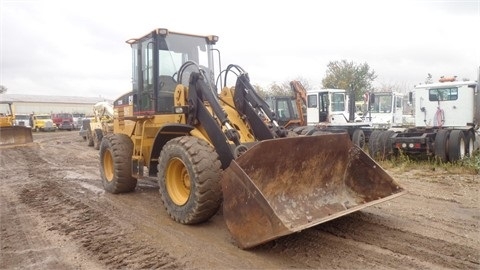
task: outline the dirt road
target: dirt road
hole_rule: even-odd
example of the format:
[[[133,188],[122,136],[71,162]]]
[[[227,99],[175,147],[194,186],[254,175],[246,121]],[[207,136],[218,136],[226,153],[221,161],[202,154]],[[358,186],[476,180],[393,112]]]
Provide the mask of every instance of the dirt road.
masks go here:
[[[86,145],[77,132],[34,133],[34,144],[28,147],[9,147],[0,149],[0,180],[2,184],[0,191],[0,269],[157,269],[161,268],[216,269],[463,269],[480,269],[480,175],[451,174],[441,170],[426,170],[403,171],[394,168],[387,171],[410,193],[400,197],[292,235],[287,236],[249,250],[242,250],[236,247],[228,232],[220,212],[208,222],[197,226],[179,225],[169,218],[162,206],[156,182],[140,181],[134,193],[115,195],[104,192],[99,178],[98,151]]]

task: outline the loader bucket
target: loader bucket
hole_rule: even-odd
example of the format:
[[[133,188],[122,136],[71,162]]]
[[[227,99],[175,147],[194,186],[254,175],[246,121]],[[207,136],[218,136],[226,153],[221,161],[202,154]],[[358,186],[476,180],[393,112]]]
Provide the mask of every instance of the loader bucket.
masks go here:
[[[348,134],[328,134],[316,136],[304,136],[261,141],[231,163],[222,176],[223,204],[223,214],[228,229],[240,248],[246,249],[289,234],[300,231],[378,203],[400,196],[406,192],[371,158],[351,142]]]
[[[0,127],[0,145],[13,145],[24,144],[33,142],[32,129],[28,127],[22,126],[10,126],[8,127]]]

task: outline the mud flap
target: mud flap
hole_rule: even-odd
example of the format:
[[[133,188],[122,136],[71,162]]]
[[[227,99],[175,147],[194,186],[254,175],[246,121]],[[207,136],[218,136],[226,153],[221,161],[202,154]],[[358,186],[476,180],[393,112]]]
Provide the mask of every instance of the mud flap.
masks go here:
[[[236,160],[224,171],[221,182],[223,193],[223,214],[227,227],[241,249],[250,248],[288,234],[294,233],[401,195],[406,192],[378,164],[359,148],[352,143],[347,134],[325,134],[327,135],[293,137],[262,141],[251,148]]]
[[[33,142],[32,129],[28,127],[20,126],[11,126],[7,127],[1,127],[0,130],[0,145],[16,145],[29,143]]]

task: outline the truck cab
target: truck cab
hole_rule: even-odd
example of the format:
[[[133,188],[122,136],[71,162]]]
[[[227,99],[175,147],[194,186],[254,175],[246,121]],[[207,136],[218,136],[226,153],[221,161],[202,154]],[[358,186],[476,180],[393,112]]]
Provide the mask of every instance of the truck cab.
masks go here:
[[[345,89],[316,89],[307,91],[307,125],[315,125],[319,123],[344,124],[350,123],[349,98]],[[354,117],[354,122],[361,122],[360,117]]]
[[[73,117],[74,116],[70,113],[55,113],[51,115],[52,120],[55,124],[59,130],[66,130],[70,131],[74,129],[75,129]]]
[[[365,116],[365,121],[371,123],[373,127],[382,129],[386,129],[394,127],[401,127],[404,122],[404,115],[403,111],[404,95],[400,93],[396,92],[376,92],[370,94],[368,101],[369,107],[367,112]]]
[[[449,82],[442,82],[431,84],[417,85],[412,93],[415,100],[415,127],[466,127],[472,125],[474,117],[474,93],[477,82],[473,81],[453,81]]]
[[[35,114],[33,115],[32,116],[32,128],[35,132],[42,131],[54,131],[58,130],[56,125],[53,121],[50,114]]]
[[[26,114],[16,114],[15,116],[14,125],[19,126],[31,127],[30,115]]]

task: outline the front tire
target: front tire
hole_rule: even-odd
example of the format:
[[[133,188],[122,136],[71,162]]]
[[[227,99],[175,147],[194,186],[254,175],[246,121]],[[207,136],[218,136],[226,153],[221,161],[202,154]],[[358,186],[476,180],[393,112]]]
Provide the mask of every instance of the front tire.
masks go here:
[[[158,175],[159,188],[162,201],[168,213],[174,221],[184,224],[194,224],[203,222],[211,218],[218,210],[221,203],[222,197],[220,181],[221,171],[221,164],[215,149],[203,140],[189,136],[184,136],[175,138],[166,143],[162,150],[159,158]]]
[[[100,172],[104,189],[108,192],[116,194],[119,193],[132,192],[135,188],[138,180],[132,177],[132,167],[133,143],[127,135],[121,134],[111,134],[103,139],[100,146]]]

